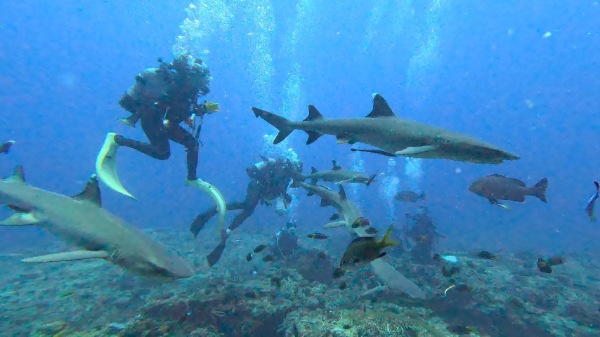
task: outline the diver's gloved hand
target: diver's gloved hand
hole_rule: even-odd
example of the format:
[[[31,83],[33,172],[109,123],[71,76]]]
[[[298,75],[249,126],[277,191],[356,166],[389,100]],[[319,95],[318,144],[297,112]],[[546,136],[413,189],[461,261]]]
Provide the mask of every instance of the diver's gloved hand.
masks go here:
[[[219,105],[218,103],[205,101],[204,104],[205,112],[209,114],[220,111],[219,110]]]

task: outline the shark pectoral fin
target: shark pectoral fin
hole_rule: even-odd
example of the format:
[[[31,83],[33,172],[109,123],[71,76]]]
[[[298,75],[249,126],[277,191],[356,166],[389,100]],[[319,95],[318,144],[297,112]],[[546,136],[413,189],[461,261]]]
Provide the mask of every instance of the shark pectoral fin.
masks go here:
[[[62,253],[52,254],[28,258],[21,260],[21,262],[28,263],[43,263],[58,262],[79,260],[90,259],[102,259],[107,258],[110,254],[105,251],[92,251],[82,250],[80,251],[74,251]]]
[[[337,140],[337,144],[344,144],[348,143],[352,144],[357,142],[355,141],[354,141],[352,136],[350,134],[344,133],[346,134],[338,135],[336,136]]]
[[[378,154],[390,157],[396,157],[396,155],[382,150],[376,150],[362,149],[358,149],[352,148],[351,151],[358,152],[365,152]]]
[[[395,152],[396,155],[403,156],[409,156],[422,153],[433,151],[437,149],[437,147],[432,145],[424,145],[426,146],[413,147],[409,147],[403,150]]]
[[[108,133],[104,143],[100,151],[96,160],[96,171],[99,179],[111,189],[135,199],[122,185],[118,177],[117,166],[117,150],[119,146],[115,140],[116,133]]]
[[[0,226],[21,226],[34,225],[36,224],[40,221],[34,217],[32,213],[16,213],[10,217],[0,222]]]
[[[346,222],[342,220],[343,221],[332,222],[325,225],[324,228],[334,228],[346,226]]]
[[[313,143],[324,134],[316,131],[306,131],[307,135],[308,133],[308,138],[306,144],[307,145],[309,145]]]
[[[195,180],[186,180],[186,186],[196,187],[205,192],[209,194],[214,201],[216,205],[219,215],[218,223],[217,227],[217,231],[221,231],[223,227],[225,221],[225,217],[227,210],[226,203],[222,195],[218,189],[209,183],[206,182],[201,179]]]
[[[330,206],[332,205],[330,201],[327,199],[322,198],[321,200],[320,207],[325,207]]]

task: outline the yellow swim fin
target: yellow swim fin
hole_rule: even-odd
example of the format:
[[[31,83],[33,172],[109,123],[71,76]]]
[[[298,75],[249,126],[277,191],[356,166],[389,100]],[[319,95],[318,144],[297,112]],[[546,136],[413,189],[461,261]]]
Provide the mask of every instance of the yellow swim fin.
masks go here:
[[[225,221],[225,216],[227,209],[225,200],[219,190],[215,187],[209,183],[199,178],[195,180],[186,180],[185,185],[187,186],[196,187],[205,192],[209,194],[214,201],[216,205],[219,215],[217,230],[219,232],[221,232],[223,225]]]
[[[98,178],[111,189],[135,199],[122,185],[118,177],[117,168],[117,150],[119,146],[114,139],[117,133],[108,133],[104,143],[96,160],[96,170]]]

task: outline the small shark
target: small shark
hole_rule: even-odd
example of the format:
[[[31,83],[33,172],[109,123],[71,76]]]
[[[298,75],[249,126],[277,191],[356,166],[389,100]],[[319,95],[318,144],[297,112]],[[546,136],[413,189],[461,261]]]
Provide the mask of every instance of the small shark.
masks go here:
[[[398,156],[438,159],[445,159],[472,163],[493,164],[499,164],[506,160],[516,160],[520,157],[500,149],[490,144],[465,135],[438,127],[400,118],[396,116],[381,95],[373,93],[373,108],[370,114],[362,118],[327,119],[313,106],[309,104],[309,115],[305,120],[296,122],[257,108],[252,108],[256,118],[261,117],[280,131],[272,143],[277,144],[281,142],[294,130],[304,130],[308,135],[307,144],[311,144],[324,134],[336,136],[338,144],[348,143],[353,144],[359,142],[377,147],[382,150],[370,150],[352,149],[352,151],[370,152],[393,157]]]
[[[367,227],[361,227],[353,228],[352,225],[356,220],[362,217],[361,213],[355,205],[347,199],[343,186],[340,184],[340,192],[337,193],[323,186],[311,185],[295,180],[291,187],[302,187],[308,191],[310,195],[317,195],[321,197],[321,207],[332,206],[336,209],[344,220],[339,221],[327,224],[325,227],[330,228],[346,226],[353,238],[369,236],[375,235],[366,233]],[[376,259],[370,263],[371,270],[383,283],[391,289],[401,291],[414,298],[425,299],[425,294],[419,287],[382,259]]]
[[[332,170],[319,172],[313,167],[311,168],[312,172],[308,175],[299,174],[298,179],[304,181],[307,179],[311,179],[312,184],[315,185],[320,180],[337,183],[335,184],[352,183],[364,184],[368,187],[373,181],[374,183],[377,172],[370,176],[364,174],[359,172],[343,169],[338,165],[336,160],[332,160],[333,164]]]
[[[19,226],[34,225],[47,230],[66,243],[79,248],[80,250],[28,258],[21,261],[28,263],[40,263],[70,261],[88,259],[103,259],[136,274],[163,281],[168,281],[180,278],[189,278],[195,273],[187,262],[177,255],[168,251],[166,247],[146,235],[140,230],[128,224],[102,208],[97,177],[93,174],[82,192],[72,197],[66,196],[30,186],[25,181],[22,167],[18,165],[12,177],[0,181],[0,201],[16,212],[13,216],[0,222],[0,226]]]

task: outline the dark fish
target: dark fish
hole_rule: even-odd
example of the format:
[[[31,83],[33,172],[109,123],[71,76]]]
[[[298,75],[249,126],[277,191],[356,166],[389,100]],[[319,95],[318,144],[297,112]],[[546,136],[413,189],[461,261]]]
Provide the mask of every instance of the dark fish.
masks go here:
[[[482,251],[478,253],[477,256],[478,257],[482,259],[494,260],[498,258],[497,257],[496,255],[491,253],[487,251]]]
[[[333,278],[336,279],[344,275],[345,273],[346,272],[342,269],[340,268],[335,268],[333,274]]]
[[[549,266],[553,266],[560,265],[564,264],[566,262],[566,258],[558,256],[554,256],[552,257],[546,261]]]
[[[450,328],[450,331],[456,334],[460,335],[464,335],[473,333],[477,333],[478,331],[475,327],[471,327],[462,325],[457,325]]]
[[[249,263],[251,261],[253,257],[253,253],[248,253],[247,257],[246,255],[246,259]]]
[[[254,253],[258,253],[262,251],[263,250],[269,246],[267,245],[261,245],[257,246],[254,250]]]
[[[318,257],[321,259],[325,259],[327,258],[327,254],[324,252],[319,252]]]
[[[347,267],[359,264],[368,263],[385,255],[386,253],[382,251],[384,248],[398,244],[397,242],[391,242],[387,241],[391,233],[392,228],[391,224],[386,233],[381,241],[379,241],[374,237],[361,237],[354,239],[344,253],[341,260],[340,267]]]
[[[334,214],[328,219],[331,221],[332,221],[336,220],[340,218],[340,215],[338,214]]]
[[[264,259],[261,259],[265,262],[271,262],[277,260],[275,259],[277,258],[272,255],[268,255],[262,258]]]
[[[440,262],[444,261],[443,260],[442,257],[438,254],[434,254],[433,259],[434,260]]]
[[[446,265],[445,264],[442,268],[442,274],[446,277],[451,277],[451,276],[460,272],[460,268],[456,266],[453,267],[449,269],[448,270]]]
[[[395,195],[394,199],[398,200],[400,202],[416,202],[420,199],[425,201],[425,194],[424,192],[420,195],[412,191],[401,191]]]
[[[9,151],[12,146],[15,142],[16,141],[10,140],[5,142],[0,145],[0,153],[8,154]]]
[[[537,265],[538,268],[541,272],[546,273],[552,273],[552,269],[551,268],[545,260],[541,258],[538,258]]]
[[[370,221],[367,219],[363,217],[360,217],[354,221],[351,227],[354,228],[370,226]]]
[[[473,288],[464,284],[461,284],[456,286],[456,290],[463,292],[471,291]]]
[[[585,209],[587,214],[591,221],[595,222],[596,220],[594,209],[594,206],[595,202],[599,195],[600,191],[600,185],[597,181],[593,181],[596,187],[596,191],[594,195],[590,198],[587,204]]]
[[[365,233],[370,234],[376,234],[380,231],[379,230],[373,227],[369,227],[369,228],[365,230]]]
[[[347,287],[347,283],[348,282],[344,281],[340,283],[339,288],[341,290],[345,290]]]
[[[308,238],[320,240],[324,240],[328,239],[328,236],[325,235],[320,233],[312,233],[307,236]]]
[[[494,174],[489,176],[479,179],[472,183],[469,187],[469,191],[485,198],[493,205],[501,207],[510,210],[509,207],[499,202],[499,200],[507,200],[519,202],[524,202],[526,196],[530,195],[539,198],[542,202],[547,202],[546,195],[545,195],[548,183],[547,178],[544,178],[532,187],[528,188],[525,183],[517,179],[511,178],[496,174]]]

